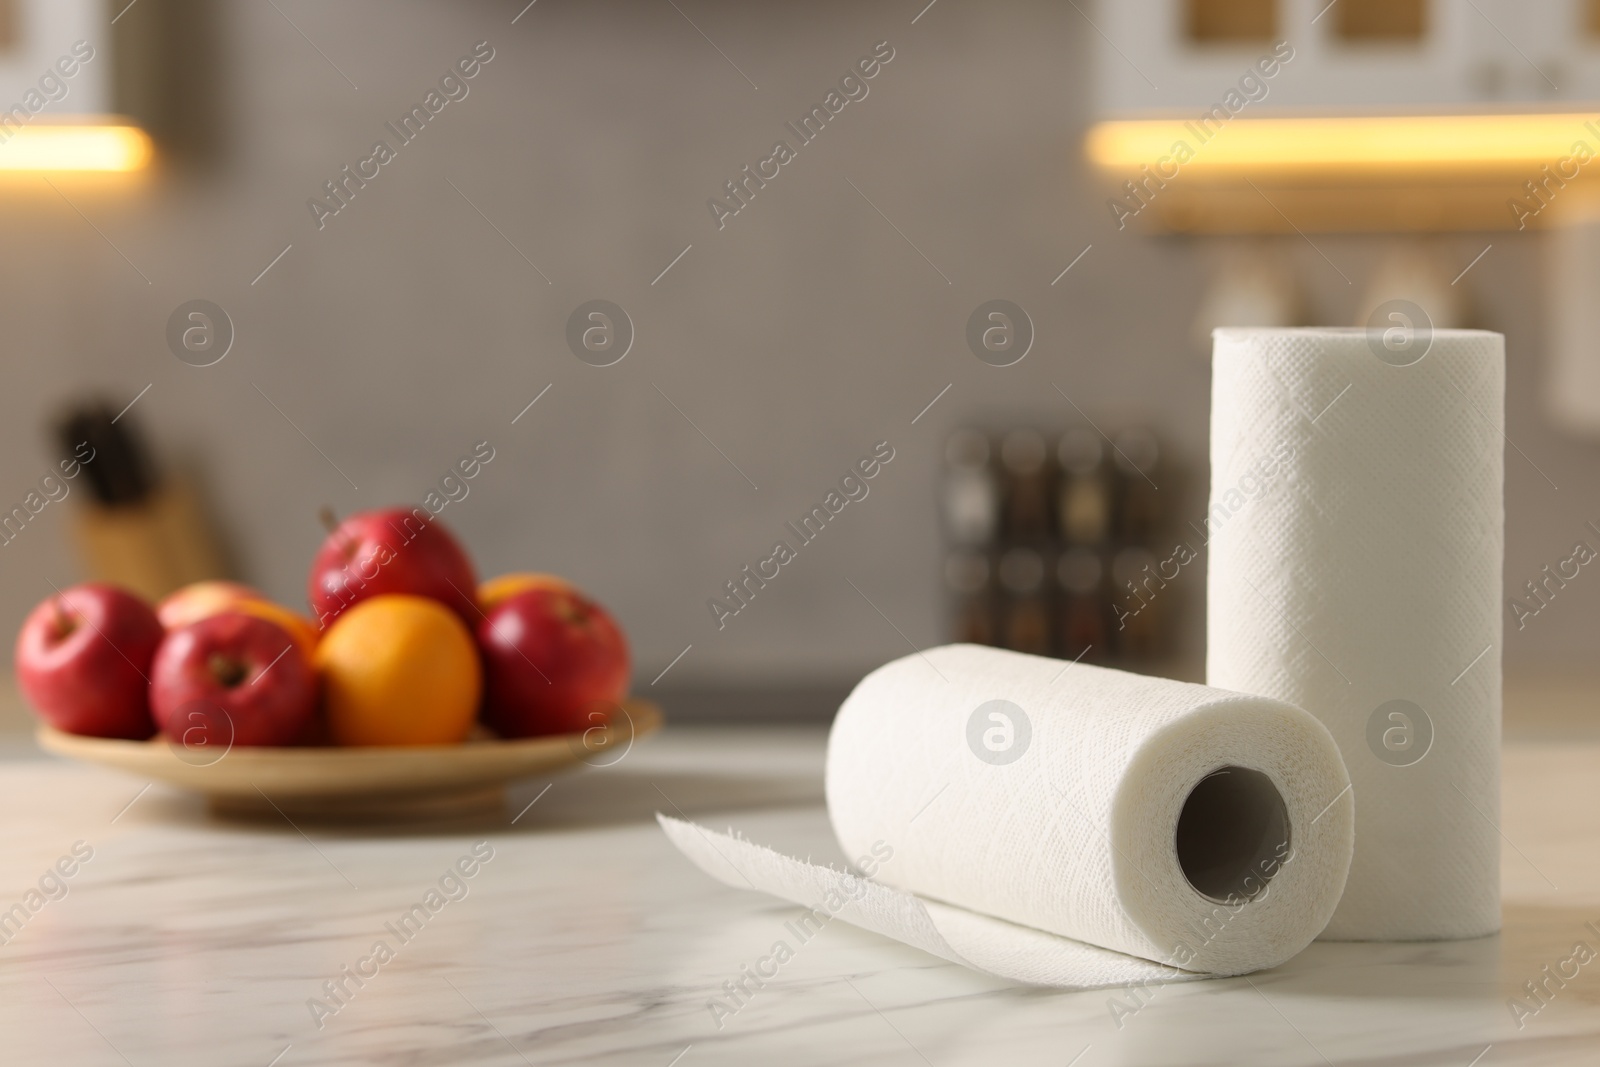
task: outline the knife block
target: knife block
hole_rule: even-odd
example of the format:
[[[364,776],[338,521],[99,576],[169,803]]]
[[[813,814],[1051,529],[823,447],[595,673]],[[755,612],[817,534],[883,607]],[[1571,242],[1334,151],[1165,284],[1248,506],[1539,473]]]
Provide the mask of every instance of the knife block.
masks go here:
[[[86,571],[96,580],[114,583],[153,601],[190,582],[227,576],[223,558],[192,483],[180,477],[170,477],[137,503],[111,506],[90,500],[74,510],[72,523],[75,543]]]

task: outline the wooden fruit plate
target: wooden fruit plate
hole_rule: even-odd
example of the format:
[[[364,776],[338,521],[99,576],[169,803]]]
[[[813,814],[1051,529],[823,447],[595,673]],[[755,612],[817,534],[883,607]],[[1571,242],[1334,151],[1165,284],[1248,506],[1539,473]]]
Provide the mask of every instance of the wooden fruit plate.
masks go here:
[[[276,811],[312,817],[403,820],[479,809],[503,803],[503,786],[520,778],[563,771],[581,765],[610,766],[624,758],[636,741],[658,730],[664,720],[660,708],[649,701],[623,700],[612,724],[580,732],[506,741],[486,734],[456,745],[399,747],[231,747],[218,753],[216,746],[187,747],[160,737],[140,742],[73,735],[40,724],[35,734],[39,745],[49,752],[114,768],[205,795],[215,811],[243,814]]]

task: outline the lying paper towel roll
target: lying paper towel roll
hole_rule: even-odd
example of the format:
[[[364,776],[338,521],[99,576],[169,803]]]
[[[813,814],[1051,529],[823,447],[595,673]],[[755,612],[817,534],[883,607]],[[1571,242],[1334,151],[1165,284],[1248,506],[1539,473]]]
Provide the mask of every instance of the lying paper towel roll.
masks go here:
[[[1272,696],[1305,708],[1328,726],[1343,753],[1355,794],[1356,848],[1344,897],[1324,936],[1341,939],[1417,939],[1479,936],[1499,929],[1499,782],[1504,348],[1500,334],[1456,330],[1370,336],[1366,330],[1219,330],[1214,334],[1207,681],[1214,685]]]
[[[825,783],[829,815],[846,855],[884,857],[868,883],[675,820],[662,820],[674,842],[709,873],[734,886],[761,889],[1009,979],[1080,988],[1200,974],[1239,974],[1275,965],[1295,955],[1321,931],[1340,896],[1352,848],[1352,815],[1347,776],[1333,740],[1313,716],[1275,700],[989,648],[956,644],[898,659],[867,675],[841,707],[830,735]],[[822,895],[843,886],[860,891],[830,903]]]

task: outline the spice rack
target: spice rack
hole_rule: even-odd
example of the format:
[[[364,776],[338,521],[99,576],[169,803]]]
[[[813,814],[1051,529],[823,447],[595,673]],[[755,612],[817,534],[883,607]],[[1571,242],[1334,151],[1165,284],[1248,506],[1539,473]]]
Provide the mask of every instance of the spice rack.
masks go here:
[[[1126,426],[1106,435],[1088,424],[1047,432],[1031,427],[957,429],[945,442],[939,504],[946,545],[943,567],[952,639],[1101,664],[1149,664],[1169,655],[1177,597],[1160,574],[1158,546],[1167,544],[1171,517],[1164,501],[1178,499],[1173,465],[1164,461],[1159,438],[1144,426]]]

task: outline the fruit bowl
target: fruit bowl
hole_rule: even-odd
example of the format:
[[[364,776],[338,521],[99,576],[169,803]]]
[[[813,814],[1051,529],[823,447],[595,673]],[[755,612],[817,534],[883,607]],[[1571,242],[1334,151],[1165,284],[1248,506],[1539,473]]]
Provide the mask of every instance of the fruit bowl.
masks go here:
[[[272,813],[321,819],[402,820],[472,811],[502,804],[505,784],[525,777],[558,772],[582,765],[611,766],[625,758],[635,741],[658,730],[664,720],[658,705],[630,698],[619,703],[620,720],[584,731],[507,741],[485,733],[455,745],[392,747],[253,747],[183,746],[159,737],[143,742],[74,735],[41,724],[35,733],[41,748],[59,755],[107,766],[205,795],[214,811],[231,814]]]

